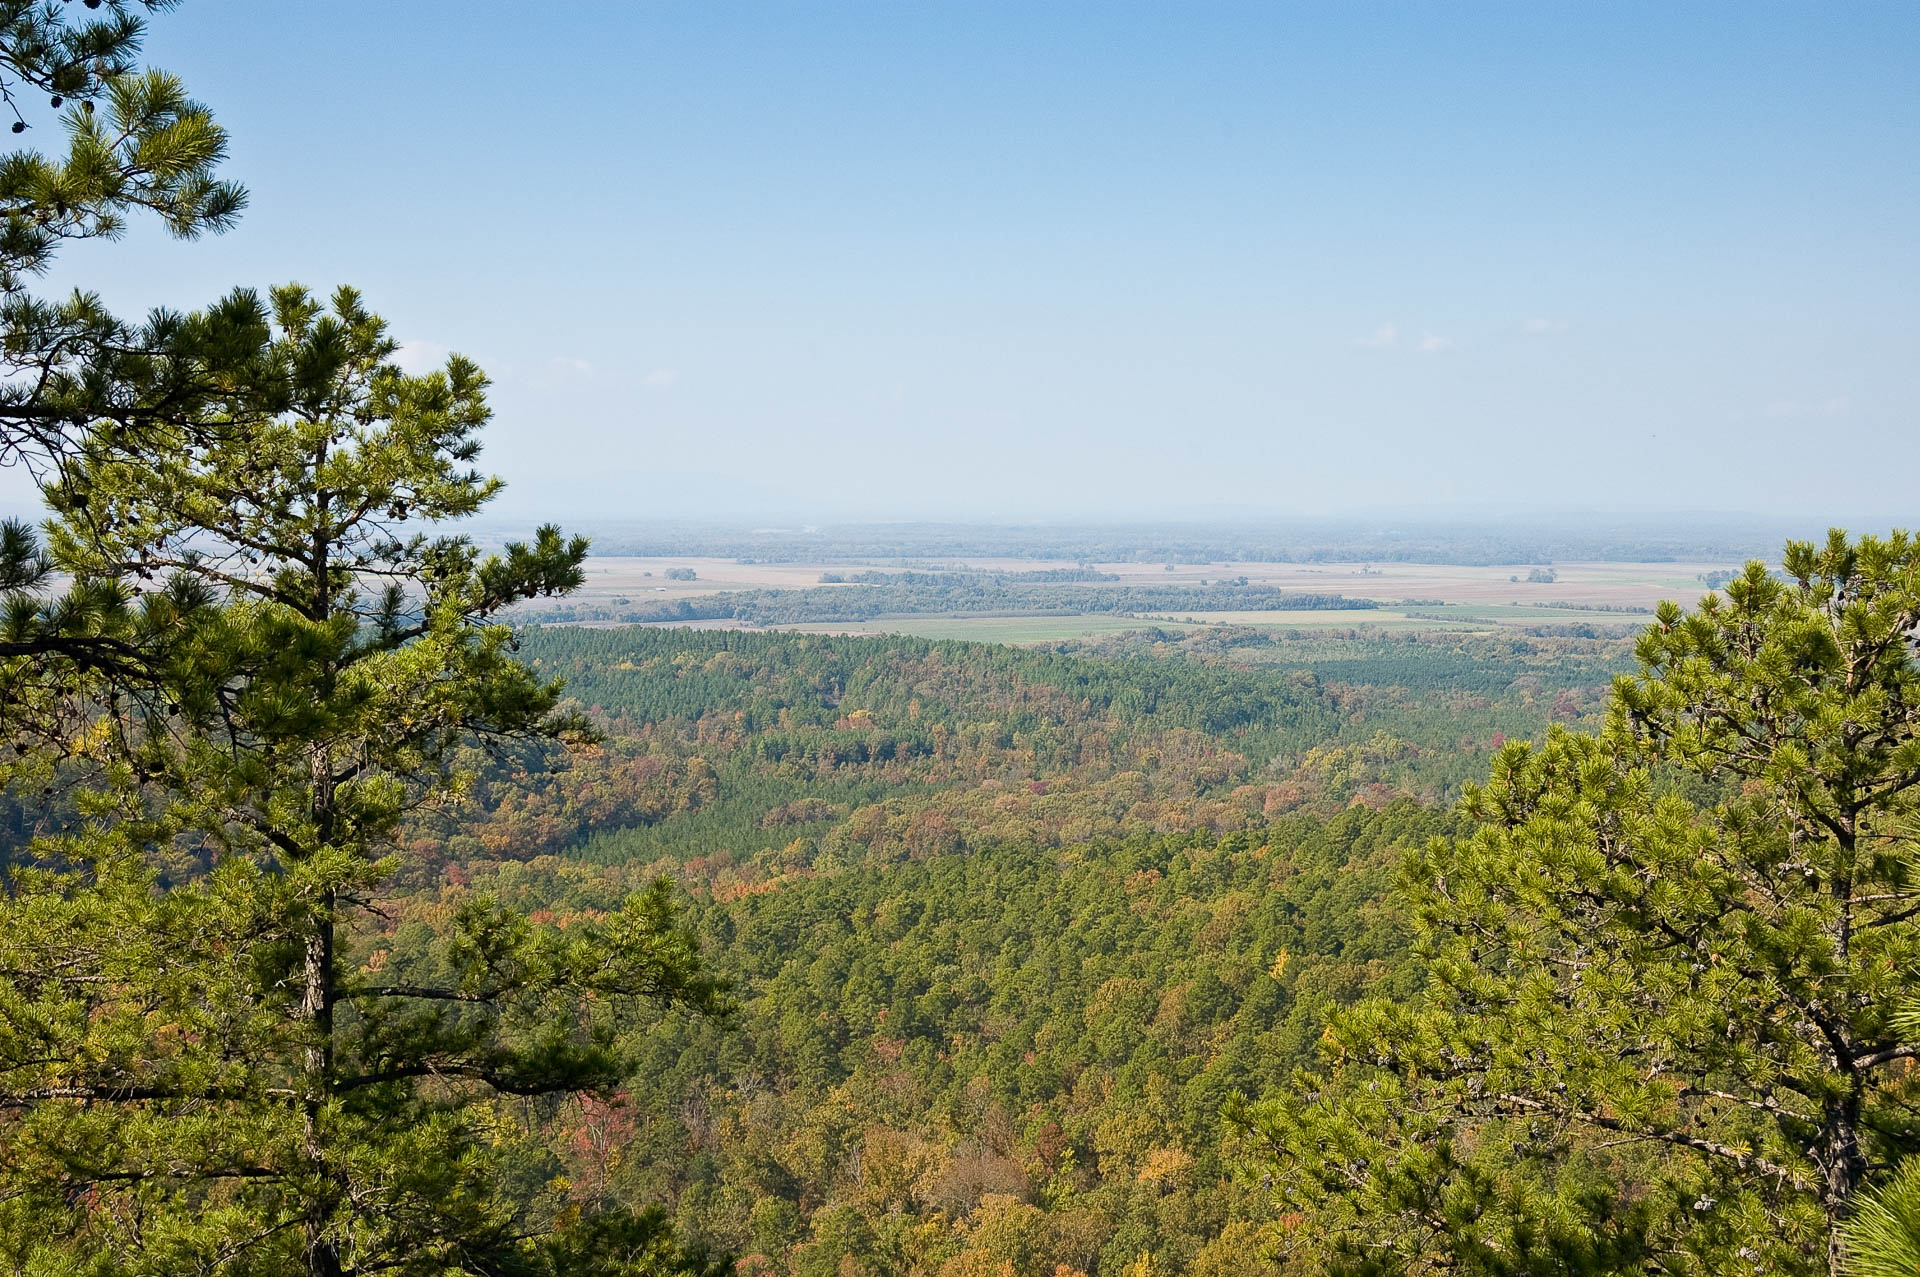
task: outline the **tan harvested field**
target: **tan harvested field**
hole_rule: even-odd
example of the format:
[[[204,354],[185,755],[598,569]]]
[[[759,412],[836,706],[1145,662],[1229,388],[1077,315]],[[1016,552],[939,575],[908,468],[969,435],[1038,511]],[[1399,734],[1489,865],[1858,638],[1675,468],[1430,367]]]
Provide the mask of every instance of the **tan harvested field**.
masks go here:
[[[1706,590],[1701,575],[1733,566],[1725,563],[1557,563],[1553,583],[1529,583],[1524,578],[1534,565],[1477,566],[1399,563],[1283,563],[1238,561],[1198,564],[1106,563],[1092,565],[1117,581],[1076,583],[1081,588],[1169,585],[1190,587],[1244,578],[1250,583],[1310,594],[1333,594],[1379,602],[1380,608],[1246,611],[1165,611],[1131,616],[1110,611],[1063,615],[926,614],[775,627],[815,633],[893,633],[1017,644],[1068,640],[1157,626],[1178,630],[1197,625],[1256,626],[1308,633],[1347,630],[1370,632],[1430,629],[1490,632],[1506,627],[1583,623],[1615,629],[1645,624],[1645,610],[1670,597],[1691,605]],[[908,571],[897,562],[742,563],[718,557],[607,557],[589,559],[584,587],[569,602],[595,618],[578,623],[609,626],[623,609],[724,592],[756,590],[862,589],[859,584],[821,583],[821,575]],[[995,559],[916,561],[912,571],[1041,571],[1071,566],[1058,560]],[[698,628],[751,628],[726,619],[655,623]],[[671,570],[691,570],[694,580],[669,579]]]
[[[1246,576],[1248,582],[1313,593],[1333,593],[1391,603],[1413,601],[1415,606],[1439,603],[1474,606],[1649,607],[1669,597],[1691,604],[1705,589],[1698,575],[1735,566],[1727,563],[1555,563],[1558,580],[1550,585],[1525,582],[1530,565],[1471,566],[1401,563],[1312,564],[1243,562],[1161,565],[1127,562],[1093,565],[1120,578],[1114,585],[1196,584]],[[821,574],[905,570],[892,563],[804,563],[742,564],[719,558],[593,557],[587,564],[587,581],[576,597],[582,605],[608,605],[622,599],[655,601],[747,589],[859,588],[852,586],[820,586]],[[1054,560],[974,559],[923,565],[928,569],[1028,571],[1070,566]],[[665,573],[675,568],[692,569],[694,581],[667,580]]]
[[[672,597],[684,597],[747,589],[800,589],[817,587],[821,573],[832,571],[859,571],[865,568],[811,564],[742,564],[723,558],[648,558],[592,556],[586,564],[587,580],[577,597],[597,602],[616,596],[636,597],[655,592]],[[697,574],[694,581],[667,580],[665,572],[675,569],[691,569]]]
[[[1403,563],[1363,564],[1245,563],[1176,565],[1174,570],[1139,564],[1099,565],[1103,571],[1120,574],[1127,583],[1193,583],[1246,576],[1250,582],[1307,592],[1332,593],[1387,602],[1410,600],[1471,604],[1649,607],[1667,597],[1692,603],[1705,589],[1698,576],[1733,566],[1725,563],[1561,563],[1553,565],[1559,579],[1551,584],[1529,584],[1524,578],[1534,565],[1477,566]]]

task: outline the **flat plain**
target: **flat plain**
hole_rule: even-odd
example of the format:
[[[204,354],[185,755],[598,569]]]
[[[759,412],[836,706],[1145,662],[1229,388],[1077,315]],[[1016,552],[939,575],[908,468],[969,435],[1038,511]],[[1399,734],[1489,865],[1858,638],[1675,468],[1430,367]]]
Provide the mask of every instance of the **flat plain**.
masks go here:
[[[1177,630],[1198,625],[1255,626],[1305,630],[1492,629],[1575,623],[1615,626],[1643,624],[1648,611],[1665,598],[1691,605],[1707,590],[1706,575],[1738,566],[1727,562],[1565,562],[1552,564],[1552,582],[1527,579],[1541,564],[1323,563],[1224,561],[1207,563],[1097,563],[1081,565],[1113,579],[1083,583],[1089,588],[1188,587],[1234,582],[1373,602],[1376,607],[1230,611],[1093,612],[1067,615],[926,614],[776,627],[819,633],[895,633],[1019,644],[1093,637],[1156,625]],[[748,590],[862,590],[865,586],[832,579],[864,573],[940,572],[1037,572],[1072,566],[1055,559],[993,558],[920,562],[742,562],[726,558],[605,556],[589,559],[585,585],[574,598],[583,607],[607,610]],[[702,628],[754,628],[730,621],[658,622]]]

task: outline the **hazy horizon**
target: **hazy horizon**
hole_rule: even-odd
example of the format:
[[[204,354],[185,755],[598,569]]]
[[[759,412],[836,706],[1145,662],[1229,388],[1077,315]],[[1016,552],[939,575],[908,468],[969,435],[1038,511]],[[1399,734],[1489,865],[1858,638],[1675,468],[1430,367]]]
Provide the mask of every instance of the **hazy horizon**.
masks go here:
[[[94,287],[122,313],[203,306],[234,286],[357,284],[420,369],[458,349],[496,378],[485,465],[508,480],[498,517],[1027,520],[1534,515],[1569,507],[1632,516],[1691,510],[1883,526],[1914,506],[1920,315],[1920,176],[1898,157],[1920,153],[1919,9],[1903,5],[1463,6],[1360,10],[1347,6],[692,6],[552,9],[439,1],[271,6],[196,0],[152,24],[151,60],[181,75],[233,134],[232,173],[254,202],[232,233],[182,245],[142,223],[121,244],[73,246],[43,288]],[[30,486],[0,474],[0,507],[31,512]]]
[[[1171,506],[1109,510],[993,512],[956,506],[889,510],[841,509],[772,504],[736,507],[696,505],[684,509],[592,508],[558,498],[545,506],[510,500],[511,484],[499,502],[457,527],[487,538],[517,536],[544,522],[596,537],[675,531],[797,535],[867,529],[922,529],[930,531],[1120,531],[1145,533],[1194,528],[1224,535],[1269,531],[1402,533],[1507,530],[1583,535],[1606,529],[1674,538],[1704,532],[1816,540],[1834,526],[1856,533],[1878,533],[1897,528],[1920,531],[1920,517],[1885,510],[1772,512],[1738,509],[1623,507],[1613,509],[1490,504],[1362,506],[1316,512],[1217,505],[1194,508]],[[0,517],[37,521],[44,513],[22,483],[17,490],[0,486]],[[0,485],[17,483],[19,475],[0,470]]]

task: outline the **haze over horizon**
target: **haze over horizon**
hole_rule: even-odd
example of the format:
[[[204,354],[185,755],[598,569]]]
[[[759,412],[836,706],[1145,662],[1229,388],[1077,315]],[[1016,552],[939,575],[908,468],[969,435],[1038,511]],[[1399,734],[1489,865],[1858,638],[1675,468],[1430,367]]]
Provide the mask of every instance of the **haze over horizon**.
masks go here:
[[[120,244],[68,255],[44,292],[85,282],[123,313],[204,305],[237,284],[359,285],[421,368],[459,349],[497,380],[486,465],[510,478],[500,516],[1022,520],[1418,515],[1742,513],[1862,525],[1910,512],[1920,464],[1910,443],[1920,399],[1916,56],[1920,9],[1904,5],[1468,6],[1387,12],[1336,6],[815,7],[658,5],[542,11],[496,4],[266,6],[197,0],[153,26],[151,60],[182,75],[233,134],[232,175],[250,186],[254,204],[229,235],[182,246],[141,225]],[[32,511],[29,485],[3,474],[0,507]]]

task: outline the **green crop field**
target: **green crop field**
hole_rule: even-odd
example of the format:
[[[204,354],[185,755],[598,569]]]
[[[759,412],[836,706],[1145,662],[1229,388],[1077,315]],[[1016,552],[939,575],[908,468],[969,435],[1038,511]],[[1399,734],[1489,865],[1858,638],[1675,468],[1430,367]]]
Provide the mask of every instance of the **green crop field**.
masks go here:
[[[1186,630],[1193,627],[1176,621],[1098,614],[1078,614],[1065,616],[981,617],[936,615],[833,624],[784,626],[777,628],[790,632],[853,634],[892,634],[934,639],[954,639],[1011,644],[1042,643],[1121,633],[1155,627]]]
[[[1190,621],[1200,624],[1294,628],[1358,628],[1395,629],[1449,627],[1451,623],[1413,616],[1404,611],[1382,608],[1378,609],[1303,609],[1224,611],[1201,611],[1151,614],[1153,624]],[[1463,612],[1461,622],[1479,619]]]

